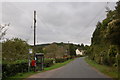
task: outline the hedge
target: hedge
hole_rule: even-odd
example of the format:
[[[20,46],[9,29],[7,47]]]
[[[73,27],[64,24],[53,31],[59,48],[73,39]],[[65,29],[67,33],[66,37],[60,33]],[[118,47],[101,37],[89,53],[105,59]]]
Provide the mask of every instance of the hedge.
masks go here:
[[[53,65],[53,59],[45,59],[44,62],[44,67],[49,67]]]
[[[2,78],[5,78],[16,75],[18,73],[28,72],[28,64],[27,60],[20,60],[22,61],[17,61],[12,63],[8,63],[7,61],[7,63],[3,62],[2,67]],[[53,61],[55,60],[51,59],[45,59],[44,62],[44,67],[49,67],[53,65],[54,64]],[[59,58],[55,59],[56,64],[57,63],[60,63],[65,61],[69,59],[70,58]],[[31,69],[32,71],[32,68]]]
[[[2,78],[6,78],[7,77],[16,75],[17,73],[26,72],[27,72],[28,68],[28,63],[17,63],[15,64],[2,64]]]
[[[68,60],[68,58],[56,58],[55,61],[57,63],[61,63]]]
[[[24,61],[22,60],[23,61],[18,61],[11,63],[7,63],[9,62],[5,63],[5,61],[2,65],[2,78],[4,78],[16,75],[17,73],[21,73],[29,71],[28,70],[28,63],[25,59]],[[44,60],[44,67],[49,67],[53,65],[53,59],[46,59],[48,60]],[[31,69],[32,71],[32,68]]]

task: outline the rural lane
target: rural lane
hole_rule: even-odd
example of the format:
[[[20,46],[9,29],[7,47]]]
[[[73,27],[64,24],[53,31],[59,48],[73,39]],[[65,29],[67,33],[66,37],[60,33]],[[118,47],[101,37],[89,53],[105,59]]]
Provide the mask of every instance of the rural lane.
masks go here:
[[[56,69],[40,73],[30,76],[29,78],[109,78],[103,74],[99,72],[95,69],[90,66],[84,61],[84,57],[80,57],[82,58],[78,58],[73,61],[72,61],[64,66]]]

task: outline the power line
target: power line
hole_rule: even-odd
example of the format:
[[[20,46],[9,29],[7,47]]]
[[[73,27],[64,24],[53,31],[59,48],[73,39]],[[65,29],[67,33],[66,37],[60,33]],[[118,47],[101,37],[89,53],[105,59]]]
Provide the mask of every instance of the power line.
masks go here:
[[[25,10],[23,8],[18,7],[15,5],[11,3],[11,4],[14,8],[16,8],[21,11],[22,13],[26,14],[27,17],[26,18],[27,18],[27,22],[29,20],[30,23],[32,22],[30,21],[32,18],[29,15],[31,15],[30,13]],[[31,30],[30,30],[30,36],[32,34],[33,30],[31,28],[32,28],[32,26],[30,28]],[[28,37],[26,40],[29,41],[30,40],[30,37]],[[28,14],[29,14],[29,15]],[[32,24],[31,24],[32,25]]]
[[[85,27],[88,27],[91,23],[95,21],[98,16],[100,16],[100,15],[108,4],[108,1],[106,5],[106,6],[103,7],[95,16]]]
[[[45,26],[49,28],[51,28],[51,27],[47,25],[49,24],[46,24],[45,20],[39,15],[38,17],[37,15],[39,22],[40,20],[40,24],[41,23]],[[56,29],[52,28],[52,32],[56,31],[54,30]],[[39,14],[40,14],[40,13],[39,12]]]
[[[101,15],[106,6],[108,6],[109,3],[107,2],[105,5],[95,16],[86,26],[85,24],[85,28],[88,29],[89,26],[95,21],[96,21],[97,17]],[[79,36],[79,32],[78,34],[75,36]]]

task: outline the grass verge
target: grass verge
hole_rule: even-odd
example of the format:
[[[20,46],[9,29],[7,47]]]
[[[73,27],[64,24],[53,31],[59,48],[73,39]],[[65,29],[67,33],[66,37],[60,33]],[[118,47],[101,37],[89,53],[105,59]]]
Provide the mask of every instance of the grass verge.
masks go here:
[[[71,59],[62,63],[57,63],[50,67],[46,68],[44,68],[44,71],[46,71],[54,69],[61,67],[70,62],[74,60],[75,59]]]
[[[20,73],[14,76],[4,79],[5,80],[23,80],[23,79],[28,77],[34,74],[36,74],[42,72],[43,72],[54,69],[61,67],[74,60],[75,59],[71,59],[69,60],[68,60],[62,63],[57,63],[53,65],[50,67],[45,68],[43,69],[45,70],[36,72],[32,71],[33,72]]]
[[[86,57],[85,60],[89,65],[95,68],[104,74],[112,78],[117,78],[118,75],[117,68],[104,65],[97,64],[95,61],[91,60],[90,59]]]

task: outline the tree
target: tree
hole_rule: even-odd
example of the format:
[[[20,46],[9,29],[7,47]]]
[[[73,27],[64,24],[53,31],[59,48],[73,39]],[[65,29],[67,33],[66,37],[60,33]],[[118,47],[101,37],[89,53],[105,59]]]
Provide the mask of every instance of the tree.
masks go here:
[[[76,52],[75,51],[76,49],[74,45],[73,44],[69,44],[69,50],[70,56],[76,56]]]
[[[66,47],[63,43],[62,46],[60,42],[60,44],[58,43],[52,43],[52,44],[45,46],[43,49],[44,52],[46,57],[52,58],[56,59],[54,58],[59,58],[64,56],[65,54],[66,56],[67,45]]]
[[[16,38],[11,39],[9,40],[8,38],[8,40],[3,42],[2,45],[2,53],[3,57],[2,58],[3,60],[9,62],[7,61],[21,60],[29,58],[28,57],[28,52],[29,46],[26,42],[26,41],[21,40],[23,39]]]
[[[116,8],[116,12],[115,17],[116,19],[120,19],[120,2],[119,0],[116,4],[118,5],[114,8]]]
[[[82,45],[80,45],[82,50],[84,50],[84,46],[85,47],[83,43],[80,44]]]
[[[117,53],[117,58],[118,72],[118,77],[120,80],[120,37],[119,39],[120,33],[120,0],[118,3],[117,1],[117,6],[114,8],[116,8],[115,13],[116,11],[115,15],[115,19],[110,22],[108,27],[107,34],[106,36],[109,42],[111,42],[112,45],[117,45],[118,55]]]
[[[0,40],[2,40],[5,35],[7,30],[7,29],[5,28],[11,24],[6,24],[4,25],[0,24]]]
[[[117,46],[117,53],[120,53],[120,37],[119,39],[120,33],[120,1],[118,2],[117,3],[116,10],[112,10],[114,11],[110,10],[108,11],[106,17],[107,15],[106,20],[105,18],[102,22],[98,22],[96,26],[96,28],[93,34],[91,41],[92,45],[91,44],[92,50],[90,51],[92,51],[90,55],[90,56],[94,58],[94,60],[98,59],[96,62],[98,61],[99,63],[99,59],[101,55],[100,56],[101,52],[104,56],[103,55],[104,63],[109,62],[107,58],[107,55],[111,54],[110,51],[111,53],[111,47],[110,49],[108,48],[112,45]],[[115,56],[111,55],[110,57],[114,57]],[[113,62],[112,64],[114,64]]]
[[[112,21],[108,23],[107,35],[106,36],[108,39],[109,42],[110,40],[111,44],[115,45],[120,45],[120,37],[119,39],[120,33],[120,1],[116,3],[118,5],[114,8],[116,8],[114,16],[116,17],[112,20]],[[119,46],[119,47],[120,47],[120,46]]]
[[[118,19],[114,20],[113,20],[110,22],[108,27],[106,36],[109,42],[110,40],[111,44],[116,45],[120,45],[120,37],[119,39],[120,33],[120,20]]]
[[[116,57],[117,51],[115,46],[111,45],[108,51],[108,59],[109,65],[112,65],[116,63]]]
[[[44,51],[46,54],[47,57],[49,54],[49,57],[53,57],[56,58],[56,53],[57,55],[56,51],[58,48],[56,43],[52,43],[52,44],[45,47],[44,46]]]

